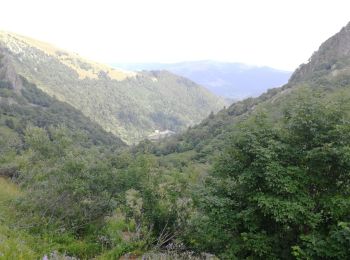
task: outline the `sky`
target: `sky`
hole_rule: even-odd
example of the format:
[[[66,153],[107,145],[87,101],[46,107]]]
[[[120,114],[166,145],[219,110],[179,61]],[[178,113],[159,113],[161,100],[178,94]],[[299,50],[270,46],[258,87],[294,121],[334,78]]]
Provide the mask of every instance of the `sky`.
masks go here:
[[[105,63],[160,62],[167,63],[196,60],[213,60],[229,62],[241,62],[253,65],[268,66],[284,70],[293,70],[308,60],[312,53],[317,50],[321,43],[337,32],[350,21],[350,0],[194,0],[58,0],[1,0],[0,29],[14,32],[52,43],[57,46],[77,53],[90,59]]]

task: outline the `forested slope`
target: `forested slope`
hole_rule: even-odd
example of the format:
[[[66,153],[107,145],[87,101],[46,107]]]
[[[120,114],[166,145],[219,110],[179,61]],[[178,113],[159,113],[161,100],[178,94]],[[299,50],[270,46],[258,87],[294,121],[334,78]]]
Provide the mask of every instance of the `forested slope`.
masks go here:
[[[76,54],[69,53],[44,43],[18,35],[0,31],[0,46],[17,72],[25,77],[50,96],[67,103],[79,110],[93,121],[99,124],[107,131],[111,132],[128,143],[136,143],[143,139],[156,130],[164,130],[168,129],[177,132],[191,125],[198,123],[212,111],[216,112],[224,107],[226,102],[193,82],[165,71],[136,73],[111,68],[82,58]]]

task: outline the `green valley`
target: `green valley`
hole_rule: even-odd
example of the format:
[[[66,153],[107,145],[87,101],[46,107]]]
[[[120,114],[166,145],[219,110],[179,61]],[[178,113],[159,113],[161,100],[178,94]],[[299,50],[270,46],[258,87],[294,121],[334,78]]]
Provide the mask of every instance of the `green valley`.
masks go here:
[[[40,89],[52,97],[69,104],[79,110],[93,121],[99,124],[107,131],[116,135],[129,144],[136,143],[145,138],[156,130],[169,130],[178,132],[199,122],[212,112],[216,112],[221,109],[227,104],[225,100],[217,97],[213,94],[189,80],[164,71],[144,72],[130,72],[111,68],[82,58],[76,54],[70,53],[47,44],[22,36],[5,32],[0,32],[0,44],[3,54],[7,56],[9,61],[15,68],[18,73],[26,78]]]
[[[271,89],[259,97],[242,100],[216,112],[224,103],[192,82],[164,71],[135,73],[118,71],[87,62],[77,57],[12,34],[1,34],[0,91],[0,259],[232,259],[348,259],[350,254],[350,23],[321,45],[308,62],[295,71],[288,83],[280,88]],[[174,130],[176,134],[160,140],[143,140],[147,134],[158,128]]]

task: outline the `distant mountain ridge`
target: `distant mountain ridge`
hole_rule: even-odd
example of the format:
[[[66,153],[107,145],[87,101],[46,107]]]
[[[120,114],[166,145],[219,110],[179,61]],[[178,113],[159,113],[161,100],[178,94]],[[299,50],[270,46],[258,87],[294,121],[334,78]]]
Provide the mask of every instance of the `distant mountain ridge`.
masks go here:
[[[3,54],[7,56],[17,73],[23,76],[47,94],[71,105],[82,112],[86,116],[103,127],[107,131],[111,132],[127,143],[134,143],[143,139],[156,130],[169,130],[177,132],[199,122],[211,112],[216,112],[225,106],[227,102],[211,93],[204,88],[187,79],[165,71],[153,72],[133,72],[120,69],[114,69],[105,65],[84,59],[78,55],[57,48],[49,44],[8,32],[0,32],[0,46]]]
[[[207,162],[215,154],[225,146],[225,142],[229,139],[236,124],[250,118],[258,111],[262,111],[273,121],[280,117],[284,109],[286,104],[298,104],[298,100],[306,91],[318,97],[325,102],[329,102],[340,96],[344,99],[343,110],[350,110],[348,100],[350,100],[350,23],[349,23],[337,33],[321,44],[318,50],[314,52],[306,64],[302,64],[293,73],[288,82],[281,87],[271,89],[259,96],[254,98],[249,98],[236,102],[214,115],[209,116],[199,124],[180,134],[169,138],[155,148],[156,154],[169,155],[182,153],[190,155],[189,161]],[[192,154],[188,151],[194,151]]]
[[[279,70],[268,67],[261,67],[239,63],[222,62],[207,60],[201,61],[192,61],[169,64],[163,63],[140,63],[112,64],[112,66],[135,71],[150,70],[159,70],[163,69],[188,78],[205,87],[217,95],[236,100],[240,100],[249,97],[255,97],[266,91],[267,89],[281,86],[287,82],[292,72]]]

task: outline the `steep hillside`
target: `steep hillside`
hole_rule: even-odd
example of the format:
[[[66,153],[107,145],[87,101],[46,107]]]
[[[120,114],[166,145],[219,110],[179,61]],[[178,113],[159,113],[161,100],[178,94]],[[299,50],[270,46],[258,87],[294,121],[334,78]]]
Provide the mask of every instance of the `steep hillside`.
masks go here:
[[[114,66],[134,70],[147,70],[164,69],[190,79],[199,84],[205,87],[217,95],[236,100],[240,100],[244,98],[258,96],[268,89],[281,86],[287,82],[291,74],[290,72],[278,70],[273,68],[252,66],[239,63],[232,63],[212,61],[208,60],[209,61],[193,61],[170,64],[153,63],[139,64],[117,64]]]
[[[199,122],[212,111],[216,112],[226,104],[224,100],[215,96],[205,89],[186,79],[164,71],[135,73],[115,69],[83,59],[77,55],[60,50],[48,44],[42,43],[19,35],[2,32],[0,36],[0,44],[4,53],[8,56],[16,71],[38,86],[41,90],[61,101],[66,102],[80,110],[93,121],[101,125],[104,129],[113,133],[129,143],[137,142],[156,130],[164,130],[168,129],[176,132]]]
[[[345,85],[349,83],[350,69],[350,23],[341,29],[341,31],[330,38],[321,45],[318,50],[312,55],[307,64],[303,64],[292,74],[290,81],[291,84],[295,84],[299,82],[307,82],[312,84],[316,84],[324,86],[328,84],[341,84]]]
[[[13,142],[20,146],[23,133],[28,126],[36,126],[46,128],[53,126],[62,126],[66,127],[73,133],[82,134],[81,139],[86,145],[100,145],[111,144],[118,147],[126,145],[118,138],[107,132],[99,125],[91,121],[79,111],[70,105],[66,103],[59,101],[43,92],[25,78],[17,73],[5,51],[0,46],[0,139],[0,143],[4,146],[3,142]]]

